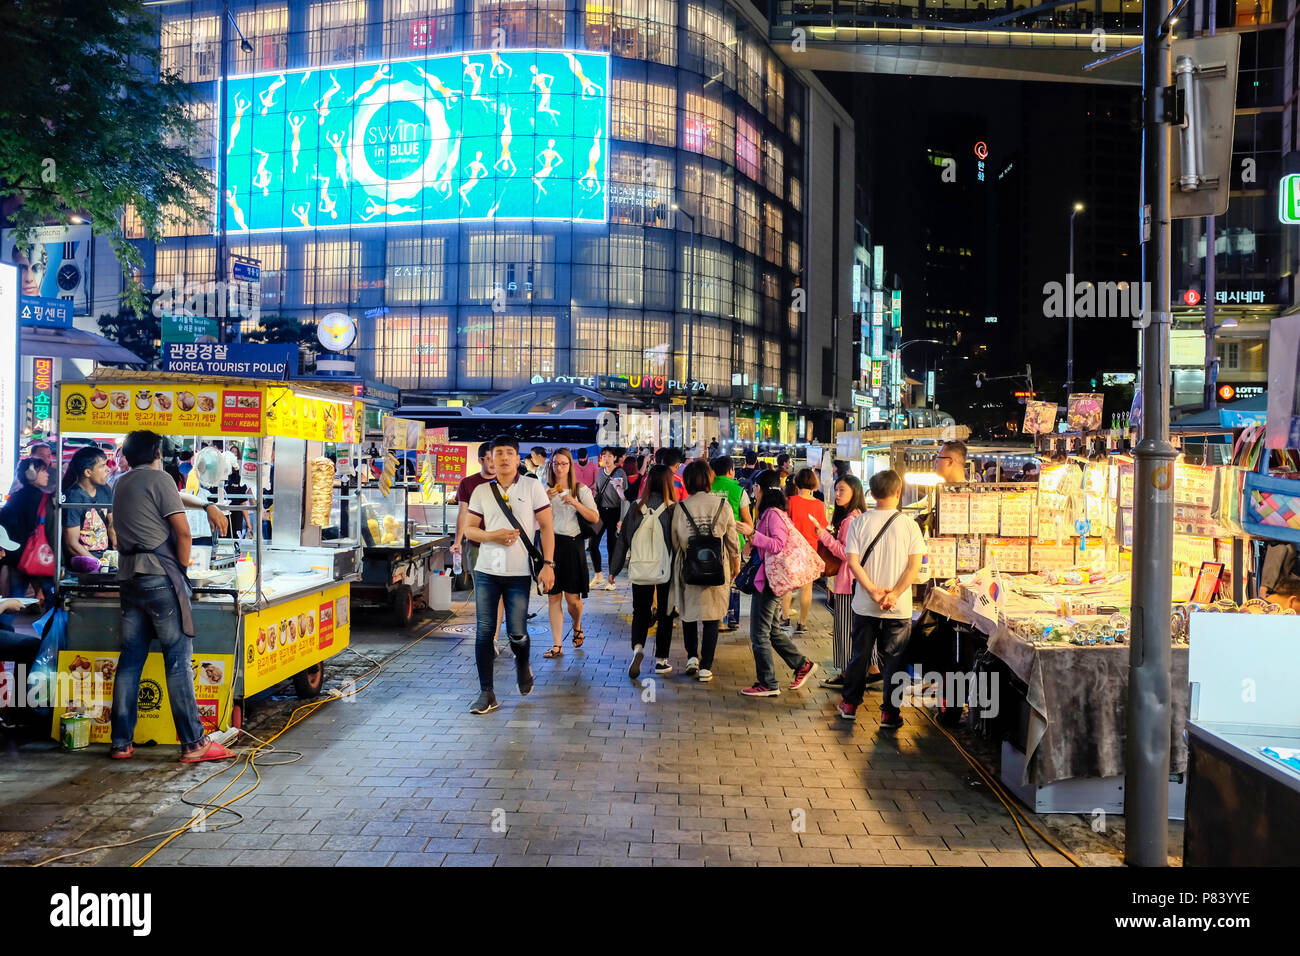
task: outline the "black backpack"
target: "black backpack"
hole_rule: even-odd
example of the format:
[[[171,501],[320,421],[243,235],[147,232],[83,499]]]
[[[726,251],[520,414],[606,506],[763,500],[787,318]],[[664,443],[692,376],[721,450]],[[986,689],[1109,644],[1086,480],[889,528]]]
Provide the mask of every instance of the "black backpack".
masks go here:
[[[683,581],[687,584],[699,586],[719,586],[726,583],[726,576],[723,564],[723,542],[713,531],[725,508],[729,506],[729,501],[724,497],[706,530],[702,530],[684,502],[681,506],[691,526],[692,534],[687,543],[682,568]]]

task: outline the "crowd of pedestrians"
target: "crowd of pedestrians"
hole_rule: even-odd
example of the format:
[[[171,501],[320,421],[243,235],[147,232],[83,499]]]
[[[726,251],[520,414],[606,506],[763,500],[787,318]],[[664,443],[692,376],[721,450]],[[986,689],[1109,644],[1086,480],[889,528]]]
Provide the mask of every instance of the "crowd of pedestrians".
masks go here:
[[[651,653],[655,675],[671,674],[673,629],[681,623],[686,676],[709,683],[720,633],[739,627],[742,590],[750,596],[750,634],[755,680],[739,692],[754,699],[782,693],[776,658],[790,671],[788,690],[803,689],[819,667],[794,641],[808,629],[815,580],[825,579],[833,613],[833,672],[821,685],[840,690],[839,717],[854,720],[868,684],[882,680],[891,689],[911,620],[911,592],[925,548],[917,523],[899,512],[902,479],[892,470],[871,477],[869,504],[862,482],[838,461],[828,504],[816,470],[794,467],[785,454],[770,468],[749,451],[740,465],[710,445],[711,458],[686,459],[680,449],[600,449],[593,460],[588,450],[532,448],[522,459],[516,440],[500,435],[480,448],[480,473],[464,480],[458,492],[460,512],[453,550],[472,575],[477,614],[476,657],[481,691],[470,711],[482,715],[498,708],[492,671],[498,630],[503,626],[515,659],[518,690],[526,696],[534,686],[526,624],[530,591],[547,597],[552,645],[542,657],[559,658],[565,651],[564,611],[569,612],[572,647],[583,645],[583,601],[593,589],[617,590],[623,577],[632,594],[628,678],[639,680]],[[886,693],[880,722],[887,728],[902,726],[897,705]]]

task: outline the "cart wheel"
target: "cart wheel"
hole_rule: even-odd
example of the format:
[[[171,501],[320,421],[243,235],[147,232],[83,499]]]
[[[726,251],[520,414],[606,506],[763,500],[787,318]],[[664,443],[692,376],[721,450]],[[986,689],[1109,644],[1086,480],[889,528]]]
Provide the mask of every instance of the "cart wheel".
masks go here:
[[[392,602],[394,622],[400,628],[404,629],[408,627],[413,616],[414,606],[413,594],[408,586],[402,584],[394,592]]]
[[[323,661],[293,676],[295,690],[299,698],[306,699],[311,699],[319,696],[322,692],[325,671]]]

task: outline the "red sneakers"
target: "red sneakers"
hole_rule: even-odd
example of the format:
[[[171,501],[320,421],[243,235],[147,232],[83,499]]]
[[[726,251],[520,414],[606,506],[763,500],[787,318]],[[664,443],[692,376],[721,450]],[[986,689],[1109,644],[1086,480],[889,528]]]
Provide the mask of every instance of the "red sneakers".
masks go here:
[[[741,695],[749,697],[772,697],[779,696],[779,689],[770,688],[760,683],[756,683],[740,691]]]
[[[857,706],[846,702],[842,700],[836,707],[837,716],[845,720],[852,721],[856,721],[856,712]]]
[[[791,691],[800,689],[817,668],[817,664],[810,659],[806,659],[804,663],[796,672],[790,686]]]

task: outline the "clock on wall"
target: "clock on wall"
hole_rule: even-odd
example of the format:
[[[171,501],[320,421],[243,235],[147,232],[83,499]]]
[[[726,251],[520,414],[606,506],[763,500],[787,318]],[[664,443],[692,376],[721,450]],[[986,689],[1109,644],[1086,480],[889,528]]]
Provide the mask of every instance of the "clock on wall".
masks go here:
[[[59,288],[66,292],[71,292],[77,289],[81,281],[81,270],[75,263],[65,262],[58,269],[56,275],[56,281]]]

